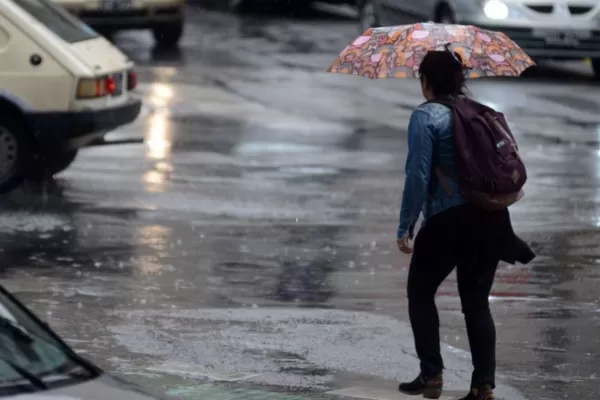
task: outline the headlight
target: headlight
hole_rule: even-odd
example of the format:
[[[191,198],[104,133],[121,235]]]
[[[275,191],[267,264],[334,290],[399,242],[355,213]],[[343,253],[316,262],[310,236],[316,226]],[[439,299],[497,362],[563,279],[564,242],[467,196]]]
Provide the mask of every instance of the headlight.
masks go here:
[[[499,0],[489,0],[484,3],[483,10],[487,18],[495,20],[499,20],[506,19],[509,15],[509,10],[505,3]]]

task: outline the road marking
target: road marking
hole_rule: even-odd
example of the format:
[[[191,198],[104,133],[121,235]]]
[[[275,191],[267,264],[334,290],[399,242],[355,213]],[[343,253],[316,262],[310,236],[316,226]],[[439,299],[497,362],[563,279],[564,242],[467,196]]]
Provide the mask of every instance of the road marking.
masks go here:
[[[326,392],[326,394],[337,396],[363,399],[368,400],[415,400],[415,396],[404,394],[389,388],[379,388],[361,387],[358,386]],[[441,395],[440,400],[452,400],[460,397],[465,393],[451,392],[449,394]]]

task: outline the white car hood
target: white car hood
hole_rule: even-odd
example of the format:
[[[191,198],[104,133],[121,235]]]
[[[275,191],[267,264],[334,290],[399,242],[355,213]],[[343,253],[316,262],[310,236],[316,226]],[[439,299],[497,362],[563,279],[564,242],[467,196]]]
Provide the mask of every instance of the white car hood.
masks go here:
[[[164,396],[159,397],[146,391],[138,386],[108,375],[103,375],[101,377],[78,384],[58,388],[37,393],[30,393],[6,398],[13,400],[167,400]]]

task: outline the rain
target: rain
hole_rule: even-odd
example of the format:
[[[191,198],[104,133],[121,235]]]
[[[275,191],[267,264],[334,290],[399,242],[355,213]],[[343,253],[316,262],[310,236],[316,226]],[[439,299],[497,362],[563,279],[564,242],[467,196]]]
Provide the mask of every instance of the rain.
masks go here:
[[[155,47],[147,31],[118,32],[110,40],[136,62],[143,109],[137,120],[108,134],[112,139],[137,138],[145,142],[82,149],[71,167],[47,182],[28,182],[0,199],[0,252],[3,284],[83,356],[108,371],[177,399],[317,399],[353,396],[359,390],[396,387],[398,381],[414,378],[418,365],[407,313],[406,282],[410,257],[397,252],[395,240],[407,147],[407,124],[412,110],[422,102],[418,80],[376,81],[324,73],[335,56],[360,32],[353,7],[317,4],[315,9],[300,17],[271,12],[239,16],[196,1],[186,7],[186,30],[178,48],[167,50]],[[470,81],[469,90],[476,99],[506,113],[530,173],[524,200],[510,208],[515,230],[539,255],[530,265],[500,265],[490,300],[498,330],[498,397],[506,400],[590,398],[598,386],[600,307],[597,290],[600,274],[600,91],[586,63],[544,63],[534,78]],[[471,372],[471,360],[453,273],[438,291],[446,385],[452,394],[466,391]],[[26,395],[18,399],[37,400],[38,396]],[[74,400],[76,395],[52,399]]]

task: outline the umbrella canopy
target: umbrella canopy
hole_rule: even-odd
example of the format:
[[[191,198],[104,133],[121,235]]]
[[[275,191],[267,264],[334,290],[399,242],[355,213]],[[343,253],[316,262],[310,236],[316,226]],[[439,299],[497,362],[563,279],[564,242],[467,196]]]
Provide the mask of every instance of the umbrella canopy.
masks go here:
[[[483,29],[469,25],[451,25],[428,22],[410,25],[376,28],[370,28],[346,47],[329,68],[328,72],[361,76],[373,79],[418,77],[419,65],[428,51],[450,49],[461,56],[468,78],[476,78],[486,76],[518,76],[525,70],[535,64],[527,54],[513,41],[503,33]]]

